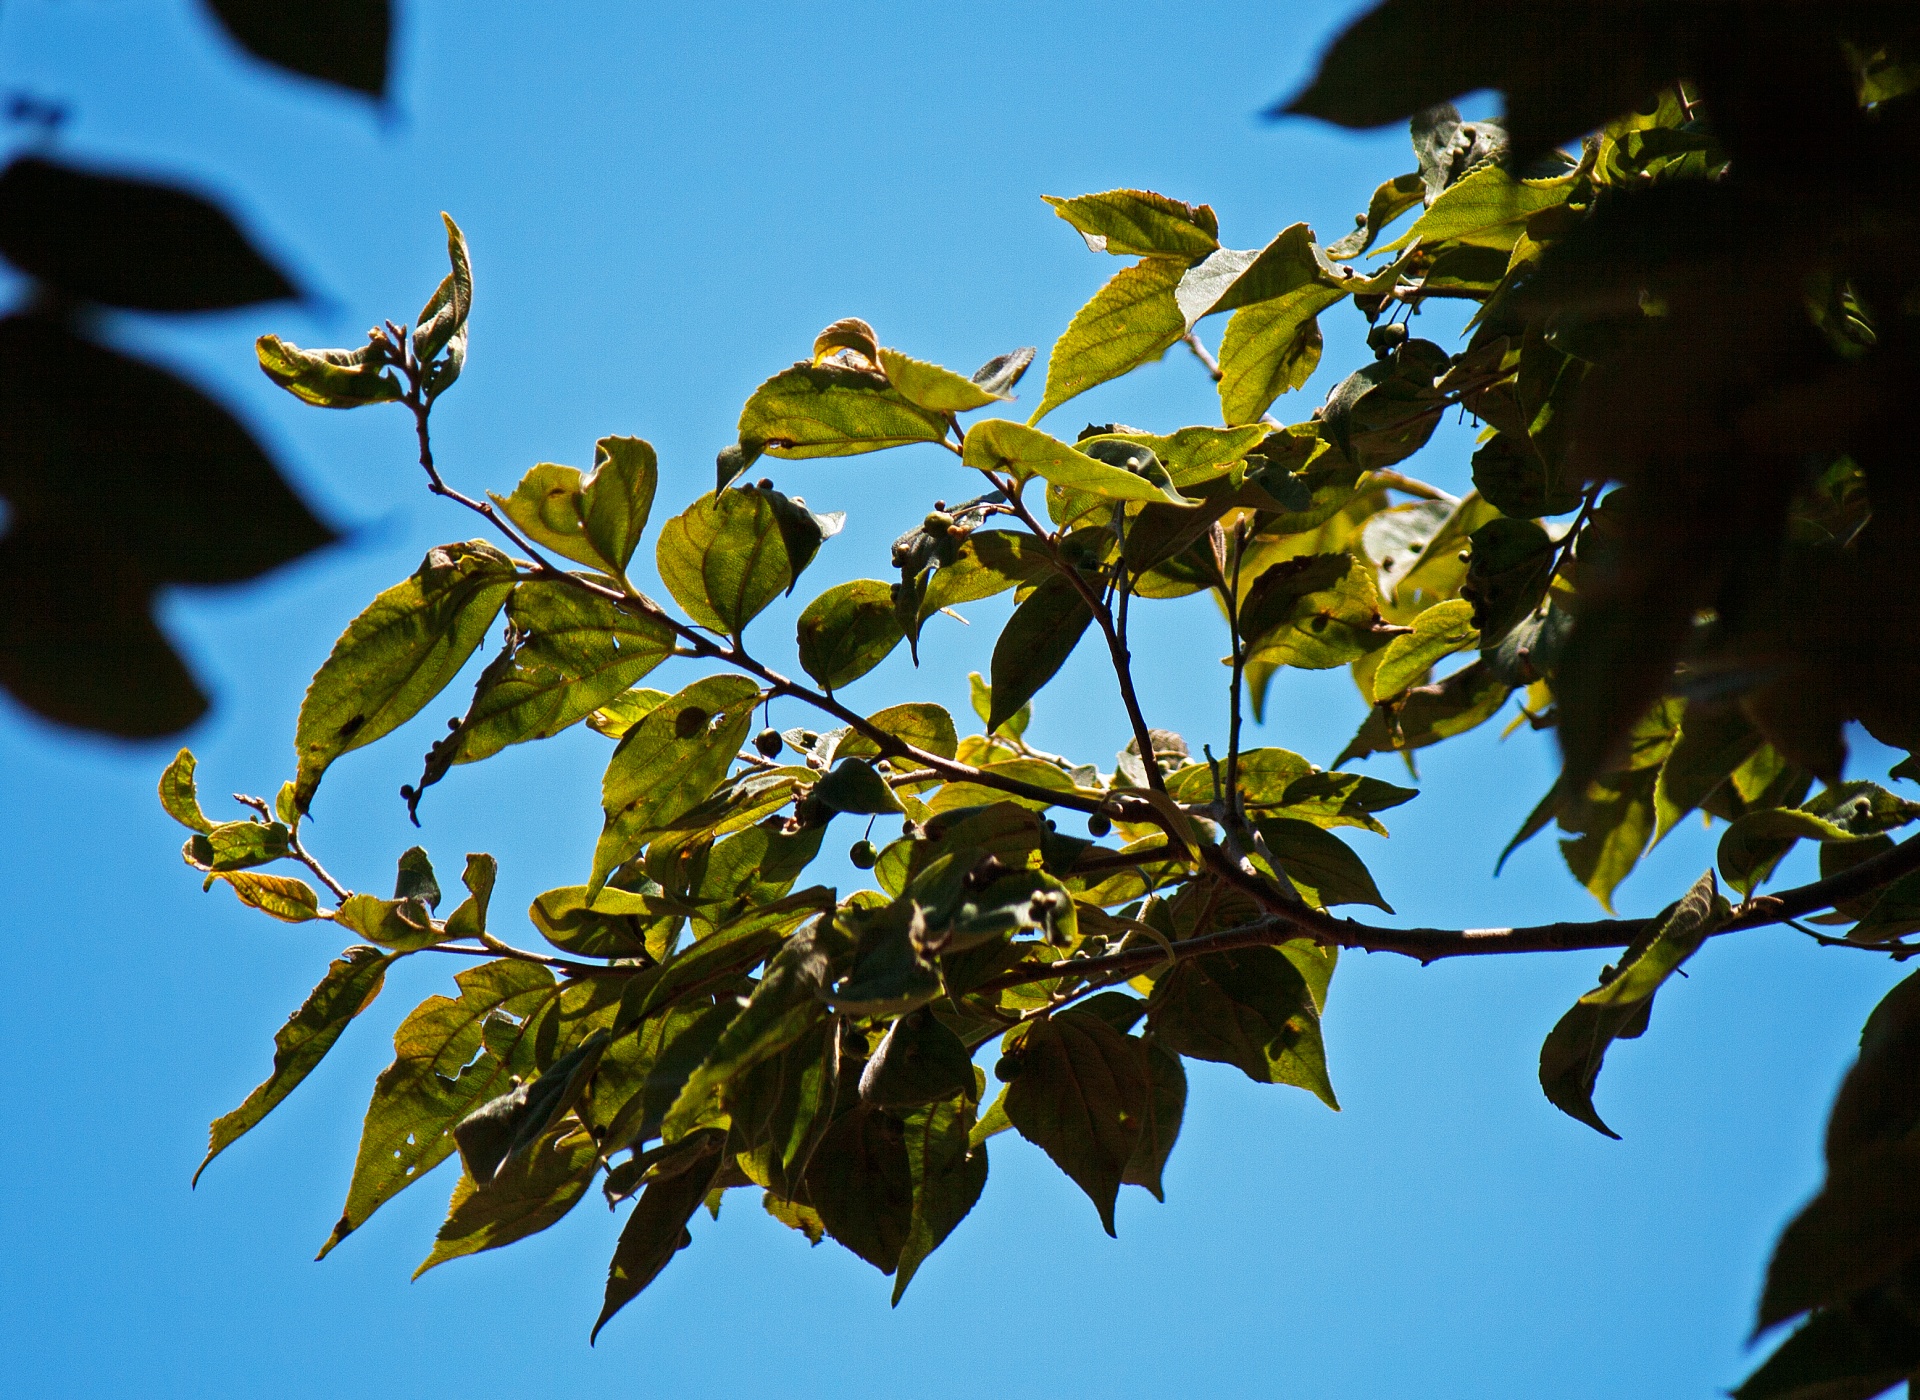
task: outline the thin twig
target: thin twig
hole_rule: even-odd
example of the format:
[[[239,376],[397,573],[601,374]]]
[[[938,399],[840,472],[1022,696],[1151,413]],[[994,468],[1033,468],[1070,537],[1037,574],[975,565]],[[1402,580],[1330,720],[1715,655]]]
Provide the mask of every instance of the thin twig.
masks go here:
[[[1182,339],[1214,382],[1219,383],[1223,378],[1223,372],[1219,363],[1193,330],[1189,329],[1182,334]]]

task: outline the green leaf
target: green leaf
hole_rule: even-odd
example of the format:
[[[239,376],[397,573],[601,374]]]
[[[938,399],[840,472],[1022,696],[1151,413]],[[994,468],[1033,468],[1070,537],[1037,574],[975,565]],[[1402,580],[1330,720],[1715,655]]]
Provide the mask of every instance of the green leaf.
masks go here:
[[[457,735],[450,762],[455,765],[479,761],[514,743],[552,737],[583,718],[615,702],[672,653],[676,637],[663,618],[635,612],[559,581],[535,580],[519,584],[508,599],[506,611],[514,640],[508,651],[487,668],[476,685],[476,693]]]
[[[447,919],[446,928],[450,936],[473,937],[485,931],[487,914],[498,868],[496,859],[487,853],[469,853],[461,879],[469,894]]]
[[[441,215],[446,232],[450,270],[420,312],[412,338],[415,358],[428,367],[427,388],[429,401],[456,379],[464,362],[467,340],[467,325],[471,309],[473,283],[469,250],[463,234],[453,219],[443,211]],[[445,359],[438,364],[433,363],[445,352]]]
[[[383,986],[385,972],[394,956],[366,947],[352,947],[332,963],[324,977],[276,1035],[272,1073],[237,1108],[212,1122],[207,1154],[193,1175],[194,1184],[215,1157],[258,1124],[303,1081],[339,1038],[349,1022],[371,1005]]]
[[[197,868],[216,874],[247,869],[287,857],[289,850],[289,830],[283,824],[244,820],[215,825],[205,833],[191,836],[183,848],[183,857]]]
[[[1378,186],[1369,201],[1369,207],[1352,233],[1327,246],[1325,251],[1330,258],[1345,260],[1360,256],[1370,249],[1383,230],[1406,212],[1424,203],[1425,183],[1419,172],[1412,172],[1384,182]]]
[[[1186,1075],[1179,1056],[1150,1043],[1145,1048],[1149,1087],[1141,1135],[1122,1177],[1123,1183],[1144,1186],[1159,1201],[1165,1201],[1162,1179],[1164,1168],[1179,1133],[1187,1094]]]
[[[1222,342],[1220,396],[1228,424],[1255,423],[1278,395],[1303,385],[1319,361],[1321,342],[1316,316],[1348,295],[1347,279],[1324,259],[1305,223],[1291,225],[1256,255],[1223,251],[1185,275],[1177,295],[1187,329],[1204,316],[1236,310]]]
[[[954,414],[978,409],[994,402],[1007,400],[1008,395],[990,391],[978,383],[937,365],[913,358],[893,349],[882,347],[878,349],[878,362],[889,383],[904,397],[917,407],[938,414]]]
[[[1559,1021],[1543,1043],[1540,1059],[1540,1081],[1550,1103],[1609,1137],[1618,1137],[1597,1114],[1592,1095],[1607,1048],[1616,1038],[1636,1038],[1645,1031],[1654,995],[1667,978],[1682,965],[1730,914],[1725,900],[1719,896],[1710,869],[1679,902],[1650,923],[1598,988],[1582,997]]]
[[[806,458],[851,455],[919,442],[939,441],[947,432],[945,415],[916,405],[877,372],[828,364],[799,363],[771,378],[757,388],[743,409],[737,429],[742,444],[752,444],[782,458]]]
[[[1463,733],[1492,718],[1511,693],[1513,688],[1498,679],[1483,661],[1477,661],[1431,685],[1413,688],[1392,706],[1375,708],[1335,762],[1335,766],[1379,752],[1414,750]]]
[[[590,899],[585,886],[577,885],[548,890],[532,900],[527,917],[548,941],[566,952],[594,958],[637,957],[649,955],[649,931],[662,924],[677,925],[673,916],[660,914],[647,898],[608,886]]]
[[[850,683],[880,664],[905,635],[895,612],[892,588],[887,583],[864,579],[836,585],[807,605],[797,623],[799,655],[804,670],[830,692]]]
[[[482,541],[435,547],[412,577],[380,594],[349,626],[315,676],[301,705],[295,740],[298,761],[294,804],[305,813],[327,767],[340,755],[373,742],[414,716],[454,678],[490,627],[515,582],[511,559]]]
[[[1373,676],[1373,696],[1376,703],[1393,699],[1422,679],[1442,658],[1476,645],[1480,637],[1473,623],[1473,605],[1465,600],[1455,599],[1432,606],[1414,619],[1412,633],[1393,638]]]
[[[455,1150],[452,1127],[480,1104],[502,1093],[513,1074],[527,1075],[533,1067],[534,1045],[523,1024],[555,991],[554,977],[542,966],[517,959],[498,959],[455,974],[459,997],[430,996],[408,1016],[394,1035],[396,1059],[376,1080],[343,1213],[321,1252],[321,1258],[368,1219],[383,1203],[431,1170]]]
[[[1242,611],[1242,637],[1249,661],[1307,669],[1327,669],[1349,663],[1388,644],[1401,630],[1382,619],[1372,572],[1358,557],[1339,554],[1307,556],[1288,560],[1265,571],[1249,589]]]
[[[823,1021],[827,1012],[820,998],[834,979],[834,959],[845,951],[829,920],[820,920],[807,932],[790,939],[770,961],[746,1004],[681,1089],[662,1122],[662,1137],[670,1143],[687,1134],[698,1124],[710,1098],[729,1081],[786,1050]]]
[[[500,1175],[480,1186],[463,1173],[453,1192],[448,1215],[437,1234],[434,1248],[414,1272],[414,1278],[449,1260],[500,1247],[545,1230],[563,1218],[588,1191],[600,1156],[594,1140],[577,1125],[569,1124],[548,1133],[532,1150],[504,1164]]]
[[[708,1193],[721,1163],[718,1151],[701,1153],[695,1163],[683,1170],[650,1182],[623,1229],[610,1264],[603,1306],[590,1335],[590,1346],[609,1320],[653,1281],[678,1251],[692,1242],[688,1225]]]
[[[746,912],[717,926],[711,933],[682,949],[658,967],[627,980],[617,1024],[623,1031],[688,998],[706,995],[734,983],[750,968],[766,959],[796,926],[832,905],[833,891],[820,887],[813,887]],[[700,1063],[698,1059],[685,1067],[688,1075]],[[663,1114],[672,1101],[660,1106]]]
[[[1236,1066],[1256,1082],[1292,1085],[1311,1091],[1331,1108],[1339,1108],[1328,1074],[1315,997],[1301,970],[1281,950],[1259,947],[1210,954],[1183,960],[1157,981],[1149,1003],[1149,1024],[1155,1043],[1171,1053]]]
[[[991,665],[991,706],[986,722],[990,734],[1010,720],[1050,681],[1069,657],[1092,620],[1092,612],[1078,590],[1065,578],[1056,576],[1039,585],[1017,608],[995,645]]]
[[[1523,520],[1560,514],[1577,509],[1584,495],[1579,483],[1569,480],[1556,464],[1549,463],[1532,441],[1500,432],[1476,449],[1472,459],[1472,478],[1477,492],[1505,515]]]
[[[917,613],[922,623],[941,609],[986,598],[1045,577],[1052,566],[1037,538],[1023,531],[982,530],[971,533],[958,547],[952,559],[933,571]]]
[[[903,812],[904,808],[886,780],[880,776],[870,763],[860,759],[844,759],[816,785],[813,795],[829,811],[874,815]]]
[[[1205,205],[1193,206],[1150,191],[1118,189],[1069,199],[1042,195],[1057,215],[1079,230],[1092,251],[1123,255],[1157,255],[1198,260],[1217,249],[1218,221],[1212,209]]]
[[[1159,356],[1180,338],[1186,322],[1174,294],[1188,266],[1185,258],[1149,257],[1115,275],[1077,314],[1050,352],[1044,397],[1029,422],[1037,422],[1054,409],[1086,390],[1126,373]]]
[[[423,847],[413,846],[404,851],[398,860],[394,896],[395,901],[416,900],[430,909],[436,908],[443,896],[428,855]]]
[[[196,759],[189,749],[182,748],[162,774],[158,786],[160,803],[167,814],[191,830],[205,834],[212,831],[215,824],[204,815],[198,803],[195,780]]]
[[[907,1013],[893,1022],[860,1076],[860,1096],[865,1103],[898,1112],[973,1093],[975,1079],[970,1053],[957,1036],[924,1007]]]
[[[1391,254],[1418,242],[1431,250],[1443,242],[1508,251],[1521,238],[1529,219],[1543,211],[1565,204],[1578,184],[1572,177],[1537,180],[1517,180],[1497,165],[1489,165],[1471,173],[1443,192],[1401,238],[1379,249],[1377,255]]]
[[[1355,774],[1314,771],[1289,782],[1275,806],[1278,815],[1302,819],[1320,827],[1355,826],[1386,836],[1386,829],[1372,814],[1404,804],[1418,795],[1417,790],[1393,785],[1378,779]],[[1257,800],[1249,805],[1257,810],[1266,804]]]
[[[351,0],[316,11],[262,0],[208,0],[210,9],[234,40],[258,58],[293,72],[379,98],[386,90],[392,22],[388,0]]]
[[[893,1274],[912,1229],[914,1190],[903,1125],[893,1116],[862,1103],[839,1117],[820,1143],[806,1172],[806,1192],[830,1236],[886,1275]]]
[[[645,687],[635,687],[606,702],[587,719],[587,727],[616,740],[623,738],[629,730],[668,697],[665,692]]]
[[[346,409],[399,400],[405,391],[390,368],[391,359],[374,345],[345,349],[306,350],[269,333],[256,339],[256,357],[263,371],[275,383],[308,404],[320,407]]]
[[[510,497],[491,497],[527,538],[584,565],[621,579],[644,531],[657,486],[658,468],[654,448],[642,438],[609,436],[595,443],[595,470],[585,479],[578,470],[545,462],[530,469]]]
[[[613,870],[645,845],[653,834],[702,803],[724,778],[747,735],[760,693],[755,682],[735,674],[698,680],[669,698],[628,731],[610,761],[602,785],[605,822],[595,853],[588,890],[597,893]]]
[[[596,441],[594,471],[584,484],[580,513],[589,540],[616,577],[623,575],[649,520],[658,478],[657,456],[650,443],[637,437],[609,436]]]
[[[1404,342],[1398,350],[1353,372],[1330,392],[1326,403],[1318,413],[1326,437],[1349,462],[1368,471],[1388,467],[1418,451],[1430,438],[1449,400],[1434,385],[1452,364],[1449,355],[1433,342],[1419,339]]]
[[[952,717],[942,706],[929,702],[909,702],[882,710],[868,717],[868,723],[885,732],[924,751],[946,758],[954,758],[958,748],[957,731]],[[841,757],[871,757],[879,755],[878,745],[859,733],[849,733],[835,751]]]
[[[886,1017],[904,1014],[933,1000],[943,990],[938,966],[921,948],[918,935],[925,933],[925,909],[909,894],[878,908],[850,907],[840,912],[839,921],[856,942],[852,965],[844,979],[826,995],[832,1009],[854,1016]]]
[[[1152,1089],[1140,1042],[1117,1032],[1101,1017],[1070,1009],[1034,1023],[1009,1051],[1015,1071],[1005,1094],[1005,1115],[1021,1134],[1041,1147],[1093,1201],[1108,1235],[1114,1235],[1114,1209],[1119,1186],[1139,1144],[1149,1112]]]
[[[989,1174],[985,1143],[976,1146],[969,1142],[975,1115],[975,1073],[968,1064],[966,1093],[924,1105],[904,1117],[904,1142],[912,1191],[912,1204],[907,1233],[898,1256],[892,1302],[896,1307],[919,1267],[978,1202]]]
[[[1239,480],[1232,468],[1247,459],[1269,434],[1267,426],[1259,424],[1237,427],[1190,426],[1167,435],[1133,432],[1108,432],[1083,436],[1075,446],[1084,453],[1102,442],[1125,443],[1146,448],[1166,471],[1176,487],[1208,481],[1225,476]]]
[[[792,584],[796,574],[770,494],[752,490],[730,490],[702,497],[664,525],[657,548],[657,563],[662,580],[689,615],[699,624],[738,638],[747,623]]]
[[[1354,903],[1369,904],[1392,913],[1359,857],[1340,839],[1310,821],[1293,819],[1290,815],[1259,815],[1255,824],[1283,872],[1308,901],[1322,907]]]
[[[1748,813],[1734,821],[1722,835],[1717,852],[1720,871],[1731,889],[1748,896],[1765,879],[1793,844],[1802,838],[1823,842],[1852,840],[1856,834],[1809,811],[1792,808],[1772,808]]]
[[[1171,487],[1100,460],[1036,429],[1003,419],[988,419],[970,426],[963,447],[964,464],[983,471],[1008,473],[1019,483],[1037,475],[1056,485],[1109,500],[1144,500],[1183,506],[1195,505]]]
[[[304,882],[296,878],[240,872],[221,873],[220,878],[231,887],[242,902],[284,922],[297,923],[318,918],[319,902],[316,892]]]
[[[971,706],[982,725],[987,726],[992,713],[992,690],[989,682],[977,672],[969,672]],[[998,725],[990,725],[987,731],[992,735],[1019,738],[1025,731],[1031,719],[1031,703],[1022,705]]]
[[[341,902],[335,920],[349,930],[386,948],[404,952],[431,946],[450,936],[445,930],[434,926],[426,903],[416,899],[383,899],[369,894],[356,894]]]

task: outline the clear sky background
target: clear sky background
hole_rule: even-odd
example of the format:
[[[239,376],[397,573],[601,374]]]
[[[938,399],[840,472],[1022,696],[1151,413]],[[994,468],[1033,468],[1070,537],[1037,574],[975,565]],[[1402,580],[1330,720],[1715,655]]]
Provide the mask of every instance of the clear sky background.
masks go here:
[[[368,1091],[404,1010],[448,982],[452,959],[412,958],[299,1093],[188,1190],[208,1124],[266,1074],[273,1034],[341,945],[324,925],[281,926],[198,887],[152,789],[172,749],[77,738],[0,707],[7,994],[0,1043],[12,1087],[0,1155],[0,1393],[18,1397],[553,1393],[1152,1397],[1708,1396],[1736,1382],[1770,1241],[1817,1183],[1823,1116],[1865,1015],[1897,970],[1775,930],[1715,940],[1662,995],[1647,1038],[1615,1048],[1598,1099],[1625,1142],[1608,1142],[1549,1107],[1534,1078],[1540,1039],[1607,960],[1593,953],[1419,966],[1387,954],[1343,959],[1325,1026],[1342,1111],[1199,1064],[1163,1205],[1128,1190],[1112,1242],[1082,1194],[1017,1134],[995,1137],[983,1200],[890,1312],[886,1280],[831,1242],[811,1250],[742,1192],[588,1350],[617,1222],[592,1198],[546,1235],[408,1280],[441,1219],[454,1168],[399,1197],[323,1264],[310,1262],[341,1206]],[[1296,3],[515,5],[406,0],[389,110],[285,79],[238,58],[186,0],[12,0],[0,10],[0,80],[74,108],[60,148],[71,157],[172,173],[218,189],[318,300],[193,321],[128,318],[113,330],[233,403],[347,540],[256,588],[170,596],[164,615],[218,695],[216,712],[190,735],[210,809],[230,790],[270,794],[292,770],[291,728],[306,681],[350,616],[439,542],[477,534],[477,521],[425,494],[400,409],[324,414],[273,390],[253,366],[251,338],[272,329],[302,344],[354,344],[377,318],[411,316],[445,270],[439,210],[465,225],[478,277],[468,371],[433,417],[442,470],[466,491],[506,490],[537,460],[589,465],[597,435],[640,433],[661,452],[660,520],[706,489],[744,397],[839,315],[865,316],[891,345],[962,370],[1023,343],[1046,347],[1119,262],[1095,255],[1038,198],[1137,185],[1216,207],[1226,243],[1253,248],[1299,218],[1337,237],[1378,181],[1411,165],[1404,132],[1361,137],[1256,114],[1299,82],[1352,3]],[[1552,779],[1549,741],[1495,724],[1422,757],[1424,797],[1388,816],[1394,838],[1353,837],[1404,920],[1447,926],[1594,915],[1544,835],[1492,879],[1494,857]],[[423,841],[449,875],[471,849],[501,858],[500,910],[586,874],[607,741],[581,729],[455,773],[425,800]],[[777,666],[803,601],[841,578],[886,575],[886,545],[935,499],[972,493],[949,454],[922,449],[767,468],[782,488],[850,517],[801,586],[754,628]],[[377,889],[413,839],[395,790],[468,690],[462,679],[412,726],[334,767],[308,837],[349,884]],[[1224,735],[1224,629],[1204,602],[1136,612],[1143,698],[1154,722],[1218,744]],[[902,651],[848,694],[865,709],[931,695],[959,714],[1005,613],[1003,599],[931,625],[930,666],[915,675]],[[1181,353],[1057,412],[1055,432],[1116,418],[1155,430],[1218,419],[1211,384]],[[1031,739],[1108,765],[1127,734],[1091,645],[1039,699]],[[1282,675],[1256,738],[1329,763],[1364,713],[1346,674]],[[1711,862],[1712,838],[1690,823],[1621,888],[1623,912],[1653,912]],[[1325,368],[1275,412],[1298,421],[1364,352],[1356,312],[1330,314]],[[1470,427],[1448,426],[1410,469],[1465,491]],[[1421,329],[1448,341],[1459,324],[1432,313]]]

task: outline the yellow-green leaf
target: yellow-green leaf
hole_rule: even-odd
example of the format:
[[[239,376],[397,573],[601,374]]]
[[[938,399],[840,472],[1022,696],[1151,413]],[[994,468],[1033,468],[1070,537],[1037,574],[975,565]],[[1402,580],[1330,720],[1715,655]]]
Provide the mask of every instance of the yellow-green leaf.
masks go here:
[[[828,364],[798,364],[772,377],[756,389],[743,410],[737,427],[741,442],[756,444],[777,457],[800,458],[851,455],[919,442],[937,441],[946,434],[945,416],[917,405],[885,380],[882,374]]]
[[[1182,258],[1150,257],[1118,273],[1077,313],[1050,353],[1044,396],[1029,422],[1037,422],[1049,412],[1081,393],[1158,357],[1181,337],[1186,323],[1174,294],[1189,264]]]

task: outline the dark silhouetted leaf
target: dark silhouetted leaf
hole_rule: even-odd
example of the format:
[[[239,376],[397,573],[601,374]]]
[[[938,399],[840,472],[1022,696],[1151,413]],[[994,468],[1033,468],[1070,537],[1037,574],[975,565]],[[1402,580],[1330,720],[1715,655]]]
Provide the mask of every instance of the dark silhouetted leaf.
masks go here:
[[[296,73],[378,97],[384,93],[388,75],[391,22],[389,0],[206,0],[209,7],[236,42],[262,60]]]
[[[967,1093],[927,1104],[904,1115],[904,1138],[913,1200],[907,1234],[899,1254],[891,1303],[896,1307],[919,1267],[973,1208],[984,1188],[989,1169],[985,1144],[972,1145],[969,1138],[974,1125],[976,1071],[967,1065]]]
[[[1187,1092],[1186,1075],[1179,1057],[1149,1042],[1145,1051],[1149,1082],[1149,1089],[1141,1136],[1123,1174],[1123,1183],[1143,1186],[1164,1203],[1162,1173],[1180,1130]]]
[[[152,620],[151,595],[164,583],[218,584],[251,579],[328,543],[334,535],[299,501],[245,430],[217,404],[175,377],[83,340],[52,319],[18,314],[0,321],[0,491],[11,516],[0,546],[0,589],[10,601],[0,624],[0,681],[26,705],[60,722],[139,738],[183,729],[204,711],[205,699]]]
[[[838,1118],[818,1146],[806,1174],[806,1193],[830,1236],[886,1275],[893,1275],[913,1225],[914,1184],[901,1121],[881,1110],[860,1103]]]
[[[509,1244],[547,1229],[565,1216],[586,1193],[598,1164],[599,1150],[592,1138],[576,1124],[567,1124],[547,1134],[528,1152],[505,1163],[499,1175],[482,1185],[463,1173],[453,1192],[448,1216],[438,1232],[433,1250],[414,1272],[415,1279],[443,1262]]]
[[[23,155],[0,171],[0,253],[18,269],[74,297],[137,310],[175,312],[225,309],[296,296],[298,290],[248,239],[223,210],[200,196],[171,185],[78,169]]]

